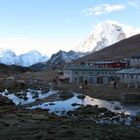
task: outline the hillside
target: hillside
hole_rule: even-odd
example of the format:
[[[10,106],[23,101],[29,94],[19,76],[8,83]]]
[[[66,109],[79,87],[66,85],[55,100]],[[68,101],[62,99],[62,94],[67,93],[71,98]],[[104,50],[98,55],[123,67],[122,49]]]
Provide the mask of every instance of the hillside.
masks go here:
[[[98,61],[105,60],[116,59],[120,59],[126,57],[130,57],[136,55],[140,55],[140,34],[138,34],[136,35],[131,37],[123,40],[117,43],[105,48],[101,50],[87,55],[75,61],[77,63],[91,61]]]
[[[0,75],[9,74],[14,74],[26,72],[31,70],[30,69],[26,67],[18,66],[14,65],[10,65],[0,64]]]

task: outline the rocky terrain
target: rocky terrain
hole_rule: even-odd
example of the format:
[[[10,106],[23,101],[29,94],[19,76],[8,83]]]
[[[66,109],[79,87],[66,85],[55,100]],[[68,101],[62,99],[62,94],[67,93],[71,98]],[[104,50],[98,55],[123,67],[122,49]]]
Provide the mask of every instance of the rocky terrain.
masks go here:
[[[118,87],[114,90],[113,87],[102,87],[104,88],[96,87],[91,87],[89,84],[87,89],[83,91],[83,90],[78,88],[79,85],[75,85],[65,84],[56,85],[52,82],[55,77],[60,74],[55,71],[54,70],[55,76],[51,70],[50,72],[46,71],[46,72],[28,72],[20,74],[16,78],[13,74],[10,78],[5,78],[6,81],[2,82],[14,85],[6,88],[9,90],[5,90],[5,85],[1,86],[1,92],[5,97],[1,95],[0,98],[0,139],[7,140],[22,139],[45,140],[43,139],[54,140],[75,140],[79,139],[84,140],[86,139],[91,140],[101,140],[103,139],[108,140],[112,139],[121,140],[131,139],[136,140],[140,139],[140,117],[138,113],[136,117],[131,117],[129,121],[124,121],[131,116],[123,114],[112,112],[105,108],[99,108],[97,105],[93,106],[90,105],[84,106],[77,103],[76,102],[71,104],[71,107],[74,107],[76,109],[75,111],[61,112],[62,114],[66,112],[66,115],[58,116],[53,112],[49,114],[49,109],[44,109],[38,108],[30,109],[30,107],[40,105],[47,102],[46,107],[52,107],[55,105],[55,101],[66,101],[74,97],[73,92],[81,92],[84,96],[76,96],[81,100],[85,99],[85,94],[93,97],[112,100],[118,100],[120,93],[130,91],[134,91],[138,92],[139,89],[130,89]],[[51,90],[60,91],[55,93],[51,94],[50,93]],[[24,83],[24,86],[16,86],[21,84],[20,82]],[[13,101],[9,100],[7,97],[11,98]],[[23,100],[25,101],[23,105]],[[131,125],[128,123],[131,122]],[[79,107],[77,109],[75,107]]]
[[[51,140],[60,140],[58,139],[66,140],[64,139],[73,140],[79,139],[83,140],[87,139],[92,140],[96,139],[101,140],[103,139],[108,140],[112,139],[116,140],[120,139],[121,140],[131,139],[136,140],[140,138],[140,131],[139,127],[137,127],[139,123],[139,117],[136,118],[131,126],[127,126],[122,121],[121,125],[119,124],[111,124],[101,123],[103,122],[97,123],[94,118],[102,118],[103,120],[106,118],[112,118],[112,121],[116,121],[121,118],[120,117],[114,113],[111,112],[104,108],[98,109],[98,106],[90,106],[82,107],[74,111],[69,111],[67,116],[60,116],[60,117],[53,114],[49,114],[47,110],[35,109],[37,110],[28,110],[23,108],[25,107],[16,106],[10,101],[6,98],[0,97],[0,129],[1,127],[0,134],[0,138],[4,140],[12,139],[10,140],[19,139],[23,140],[25,139],[42,140],[46,139]],[[125,117],[124,115],[123,118]]]

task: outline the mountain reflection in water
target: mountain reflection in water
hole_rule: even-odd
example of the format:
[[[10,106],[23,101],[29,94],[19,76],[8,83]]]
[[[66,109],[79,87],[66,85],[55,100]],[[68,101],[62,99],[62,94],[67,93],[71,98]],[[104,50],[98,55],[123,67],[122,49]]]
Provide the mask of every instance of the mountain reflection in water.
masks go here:
[[[66,112],[70,110],[76,110],[74,109],[78,108],[83,105],[83,106],[90,105],[98,105],[99,109],[100,108],[104,107],[113,112],[119,113],[123,113],[127,114],[134,115],[138,112],[140,111],[140,105],[124,105],[117,101],[111,101],[103,100],[92,98],[88,96],[84,96],[86,97],[83,99],[76,98],[78,94],[74,94],[74,97],[71,98],[66,100],[61,101],[47,102],[41,104],[36,106],[32,106],[30,109],[42,108],[43,109],[49,109],[49,112],[53,112],[59,115],[60,114],[63,112]],[[74,104],[76,105],[73,105]],[[117,108],[119,109],[116,109]]]

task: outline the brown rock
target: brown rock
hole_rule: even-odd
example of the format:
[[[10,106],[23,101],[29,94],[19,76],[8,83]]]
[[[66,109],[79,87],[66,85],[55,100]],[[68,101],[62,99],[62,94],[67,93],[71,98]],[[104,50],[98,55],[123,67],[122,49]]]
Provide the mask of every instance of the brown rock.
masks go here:
[[[13,101],[4,96],[0,95],[0,104],[1,106],[10,105],[14,105]]]
[[[9,89],[10,87],[10,89],[14,87],[16,87],[17,83],[16,85],[16,79],[13,77],[6,77],[8,78],[4,79],[3,83],[3,87],[7,89]]]

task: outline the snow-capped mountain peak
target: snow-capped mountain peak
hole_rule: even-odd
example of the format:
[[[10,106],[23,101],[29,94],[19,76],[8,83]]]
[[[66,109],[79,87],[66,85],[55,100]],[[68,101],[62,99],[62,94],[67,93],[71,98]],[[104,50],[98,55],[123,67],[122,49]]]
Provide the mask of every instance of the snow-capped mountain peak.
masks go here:
[[[16,60],[16,54],[10,50],[8,49],[4,50],[0,48],[0,62],[6,64],[11,65],[9,64],[14,64]]]
[[[43,56],[42,54],[37,51],[31,51],[25,54],[20,55],[18,59],[18,65],[30,66],[39,62],[44,62],[48,60],[48,57],[47,56]]]
[[[106,20],[106,21],[99,23],[95,26],[94,25],[93,31],[91,31],[81,43],[76,50],[79,51],[86,52],[97,51],[108,46],[113,44],[119,41],[134,35],[138,33],[140,33],[140,30],[132,28],[131,26],[123,25],[124,24],[119,24],[118,22],[110,20]]]
[[[50,59],[49,59],[47,63],[47,67],[50,68],[51,67],[52,68],[63,65],[64,64],[68,62],[70,62],[79,58],[85,55],[86,55],[86,53],[76,52],[71,50],[67,52],[61,50],[55,54],[52,55]]]
[[[48,60],[48,57],[44,55],[44,56],[40,53],[37,51],[31,51],[25,54],[23,54],[19,55],[19,56],[14,53],[13,51],[9,50],[6,49],[6,50],[0,48],[0,63],[3,63],[9,65],[15,64],[16,65],[25,66],[29,66],[39,62],[44,62]]]

